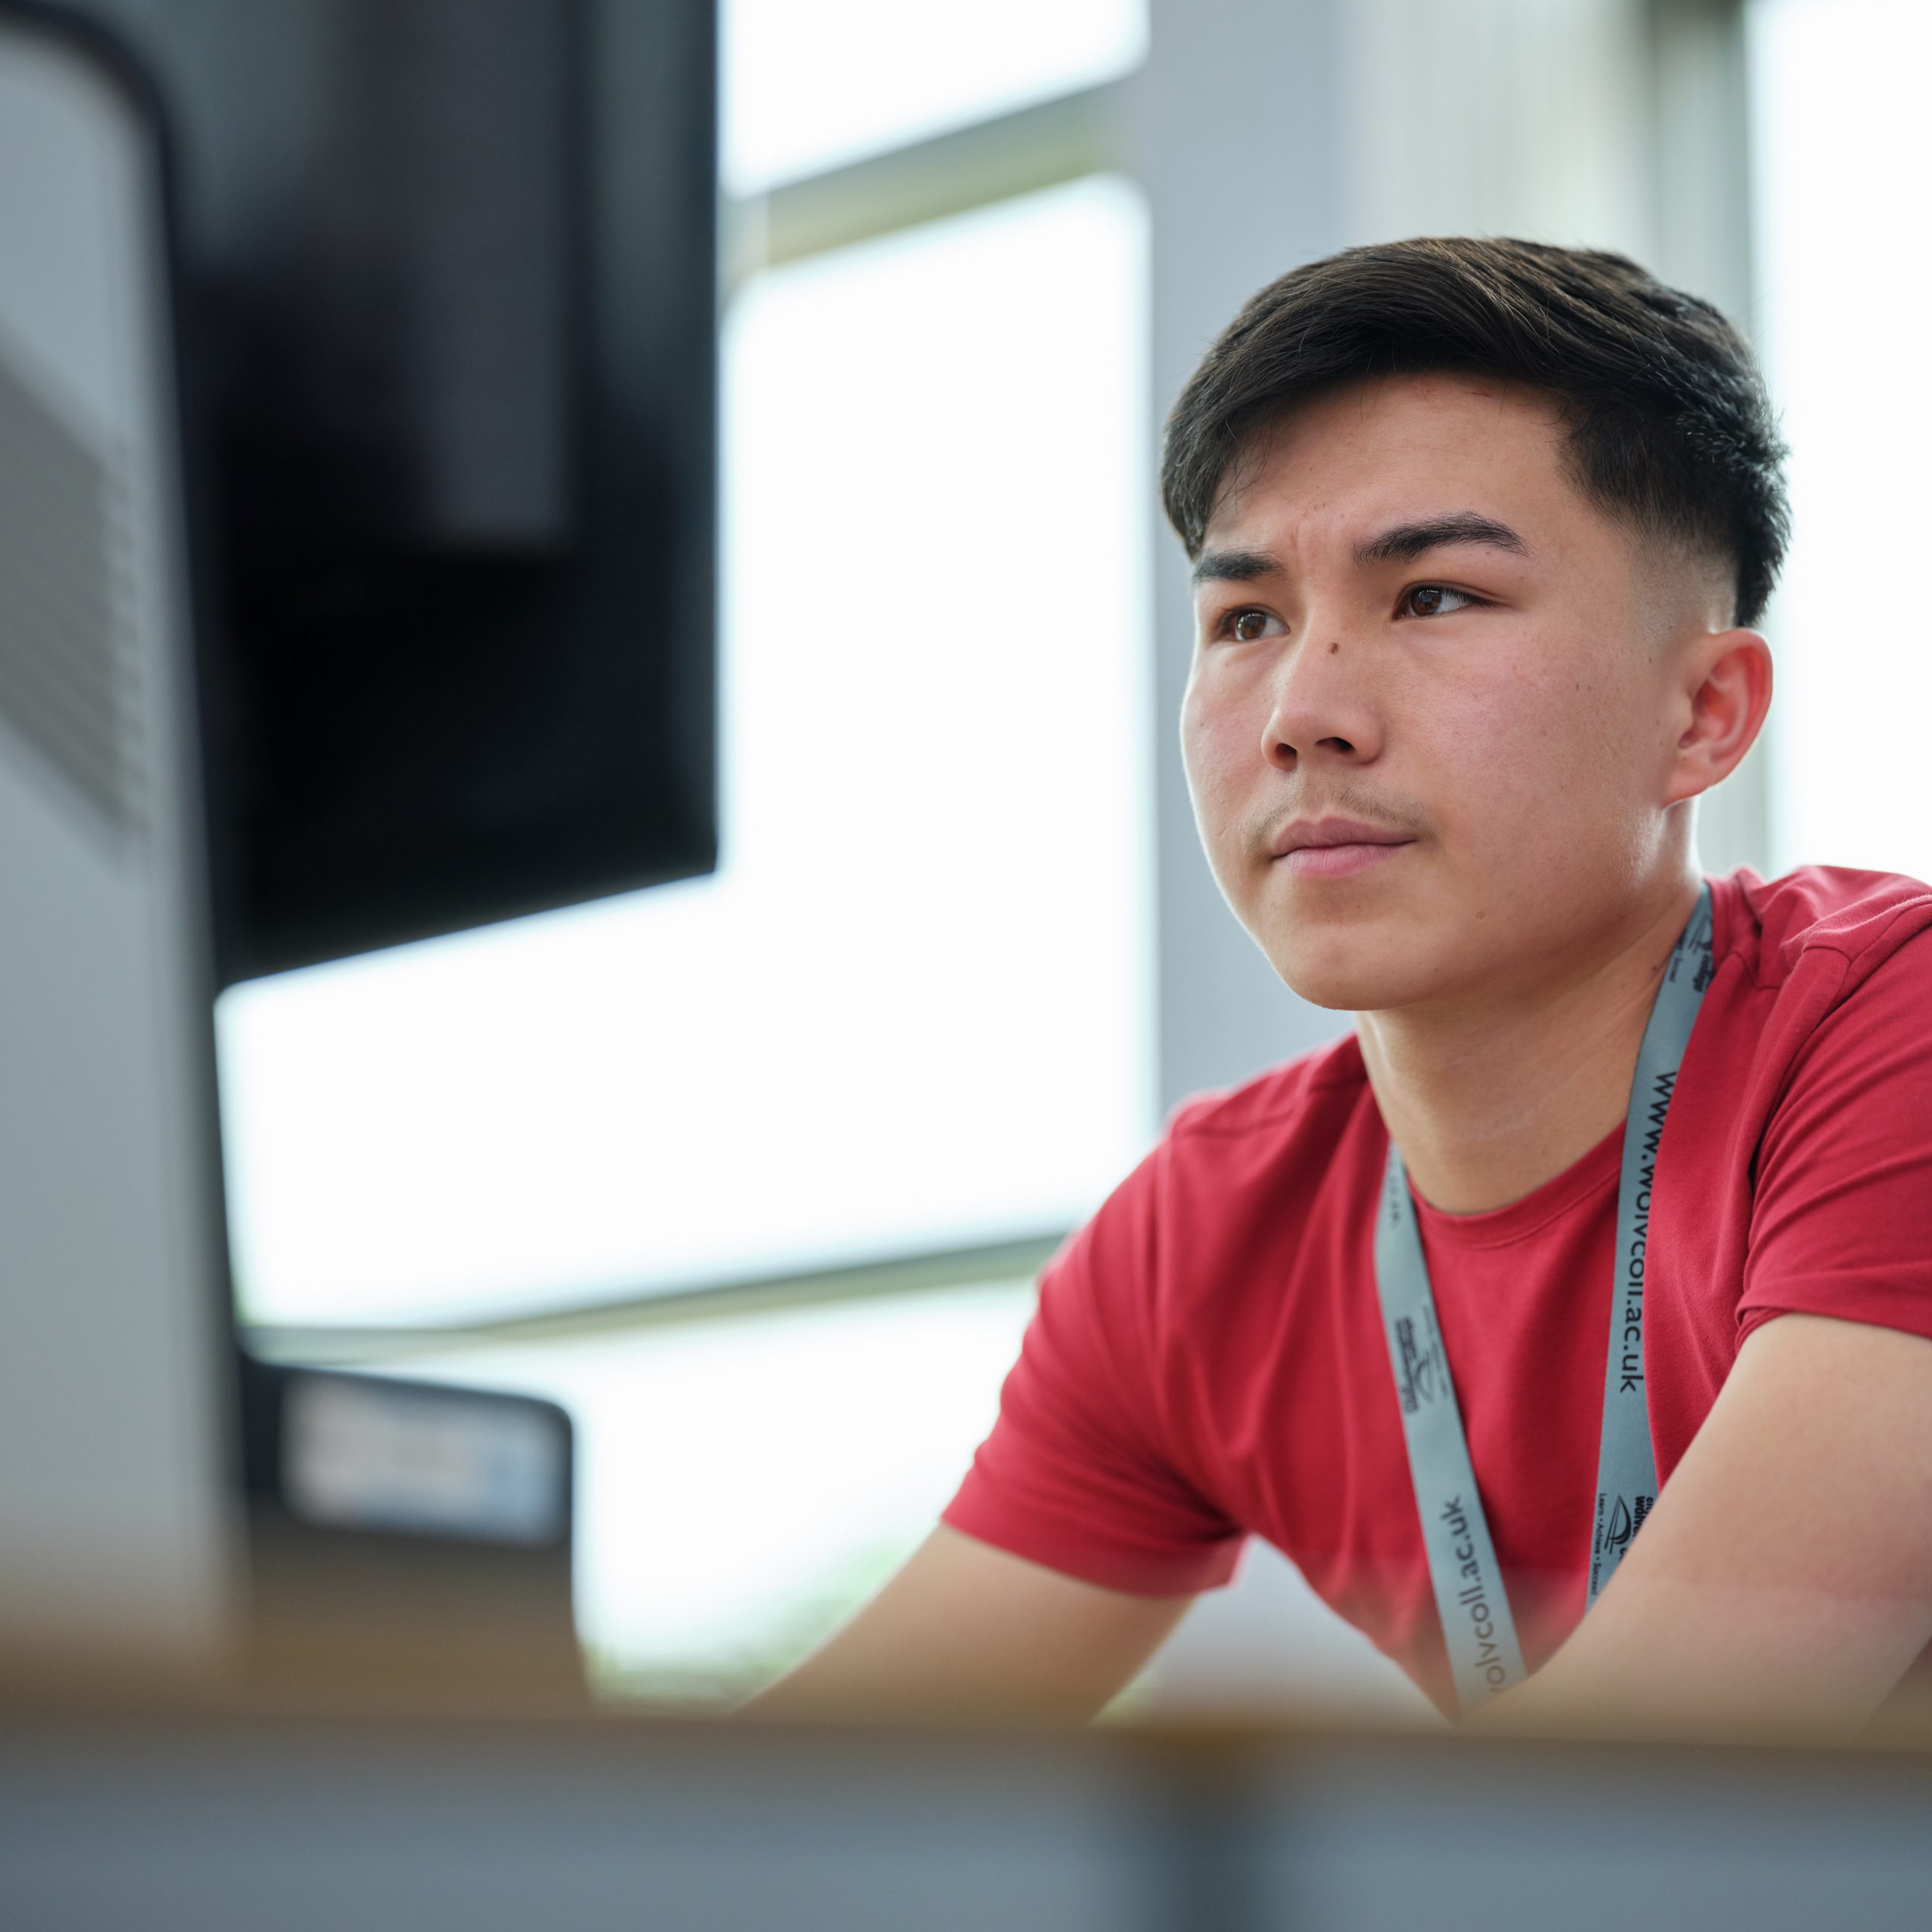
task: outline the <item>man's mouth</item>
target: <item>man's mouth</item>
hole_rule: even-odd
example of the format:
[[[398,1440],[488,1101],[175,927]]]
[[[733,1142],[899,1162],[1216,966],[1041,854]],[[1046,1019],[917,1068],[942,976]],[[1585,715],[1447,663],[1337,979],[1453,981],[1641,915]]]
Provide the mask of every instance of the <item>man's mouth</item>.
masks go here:
[[[1335,817],[1296,819],[1281,829],[1271,843],[1271,860],[1297,878],[1327,879],[1349,876],[1388,861],[1417,842],[1414,835],[1365,822]]]

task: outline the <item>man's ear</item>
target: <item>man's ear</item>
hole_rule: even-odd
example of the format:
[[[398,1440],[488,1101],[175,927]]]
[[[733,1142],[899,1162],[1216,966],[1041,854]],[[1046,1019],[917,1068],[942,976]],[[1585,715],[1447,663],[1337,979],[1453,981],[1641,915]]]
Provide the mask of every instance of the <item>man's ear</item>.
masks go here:
[[[1770,705],[1773,688],[1773,666],[1769,646],[1762,635],[1751,629],[1736,629],[1699,637],[1684,660],[1674,720],[1681,728],[1672,748],[1665,802],[1672,804],[1698,795],[1722,780],[1740,764],[1758,735]]]

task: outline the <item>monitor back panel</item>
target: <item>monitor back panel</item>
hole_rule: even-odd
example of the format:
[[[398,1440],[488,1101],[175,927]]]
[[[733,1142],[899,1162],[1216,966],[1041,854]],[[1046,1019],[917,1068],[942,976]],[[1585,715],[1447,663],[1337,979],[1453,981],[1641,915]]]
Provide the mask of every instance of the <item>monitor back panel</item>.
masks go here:
[[[137,91],[91,48],[0,7],[0,1652],[102,1651],[200,1664],[219,1656],[227,1628],[232,1535],[224,1500],[229,1364],[211,1029],[211,983],[194,731],[161,168],[156,131]]]

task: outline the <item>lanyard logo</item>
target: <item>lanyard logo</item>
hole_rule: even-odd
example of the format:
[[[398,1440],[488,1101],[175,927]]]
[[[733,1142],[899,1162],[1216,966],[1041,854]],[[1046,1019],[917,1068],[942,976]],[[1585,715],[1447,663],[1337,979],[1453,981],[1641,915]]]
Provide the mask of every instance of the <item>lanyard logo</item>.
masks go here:
[[[1420,1407],[1432,1402],[1449,1386],[1446,1357],[1432,1318],[1432,1312],[1426,1309],[1420,1312],[1426,1333],[1418,1337],[1415,1318],[1404,1315],[1394,1323],[1398,1362],[1397,1377],[1398,1396],[1404,1415],[1414,1415]]]
[[[1598,1496],[1598,1522],[1594,1552],[1600,1561],[1606,1555],[1619,1562],[1654,1505],[1654,1497],[1646,1494],[1627,1500],[1621,1495],[1616,1497],[1605,1519],[1604,1505],[1610,1499]]]

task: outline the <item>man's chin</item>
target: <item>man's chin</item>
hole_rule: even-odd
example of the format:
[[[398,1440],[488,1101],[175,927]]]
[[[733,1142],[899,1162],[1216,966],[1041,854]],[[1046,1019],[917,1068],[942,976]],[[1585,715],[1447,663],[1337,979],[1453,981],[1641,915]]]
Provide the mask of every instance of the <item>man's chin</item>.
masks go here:
[[[1364,943],[1363,935],[1353,934],[1345,943],[1311,946],[1303,934],[1294,942],[1277,946],[1263,943],[1263,949],[1284,983],[1297,996],[1317,1007],[1343,1013],[1386,1011],[1423,1001],[1440,989],[1423,962],[1401,957],[1399,951]]]
[[[1289,990],[1310,1004],[1339,1012],[1352,1012],[1369,1009],[1369,1003],[1358,995],[1355,983],[1327,976],[1318,978],[1292,974],[1283,969],[1278,962],[1276,970]]]

